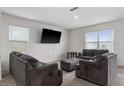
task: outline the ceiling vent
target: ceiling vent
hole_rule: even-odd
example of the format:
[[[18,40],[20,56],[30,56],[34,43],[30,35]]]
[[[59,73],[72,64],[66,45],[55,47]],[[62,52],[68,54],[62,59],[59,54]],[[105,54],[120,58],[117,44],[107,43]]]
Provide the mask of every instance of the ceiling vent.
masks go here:
[[[71,12],[76,10],[80,8],[79,7],[75,7],[69,10],[71,11]]]

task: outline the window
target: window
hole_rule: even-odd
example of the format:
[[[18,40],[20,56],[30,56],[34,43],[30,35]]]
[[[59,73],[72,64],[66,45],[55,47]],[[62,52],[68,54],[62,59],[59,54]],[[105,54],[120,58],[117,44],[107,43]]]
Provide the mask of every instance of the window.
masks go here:
[[[113,30],[102,30],[104,31],[93,32],[89,32],[85,33],[85,48],[90,49],[107,49],[111,52],[115,51],[114,50],[113,43],[113,38],[114,34],[113,36]]]
[[[28,52],[27,51],[27,46],[29,39],[29,30],[30,29],[16,26],[11,26],[13,25],[9,26],[9,34],[10,48],[10,53],[12,51],[16,51],[24,53]]]
[[[97,32],[89,32],[91,33],[86,33],[85,36],[86,48],[91,49],[96,49],[97,47]]]

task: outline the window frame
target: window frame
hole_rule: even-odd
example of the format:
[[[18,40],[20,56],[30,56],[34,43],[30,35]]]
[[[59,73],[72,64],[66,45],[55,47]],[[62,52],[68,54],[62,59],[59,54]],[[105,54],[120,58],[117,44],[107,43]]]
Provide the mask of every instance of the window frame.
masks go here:
[[[8,26],[8,37],[9,35],[9,31],[10,31],[9,27],[12,26],[17,27],[24,28],[28,29],[28,40],[27,41],[25,40],[10,40],[9,38],[9,52],[11,52],[11,46],[10,48],[11,44],[10,46],[11,42],[17,42],[21,43],[22,42],[26,43],[26,52],[25,53],[29,52],[28,51],[29,43],[29,35],[30,29],[27,27],[20,26],[11,24],[10,24]]]
[[[112,29],[102,29],[104,30],[94,31],[90,31],[92,32],[96,32],[97,34],[97,42],[86,42],[87,41],[86,38],[86,33],[91,33],[89,32],[85,32],[84,36],[85,35],[85,48],[88,49],[87,46],[88,43],[96,43],[97,45],[98,46],[94,49],[102,49],[100,47],[100,43],[112,43],[113,45],[112,54],[114,51],[114,30]],[[103,31],[105,31],[106,30],[111,30],[112,32],[112,41],[102,41],[98,40],[100,39],[100,37],[99,33]]]

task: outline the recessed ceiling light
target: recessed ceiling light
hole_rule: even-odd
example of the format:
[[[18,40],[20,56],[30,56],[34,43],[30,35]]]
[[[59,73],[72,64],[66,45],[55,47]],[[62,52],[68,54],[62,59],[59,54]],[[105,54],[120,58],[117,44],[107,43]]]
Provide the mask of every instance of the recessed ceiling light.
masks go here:
[[[80,17],[76,15],[74,18],[77,19]]]

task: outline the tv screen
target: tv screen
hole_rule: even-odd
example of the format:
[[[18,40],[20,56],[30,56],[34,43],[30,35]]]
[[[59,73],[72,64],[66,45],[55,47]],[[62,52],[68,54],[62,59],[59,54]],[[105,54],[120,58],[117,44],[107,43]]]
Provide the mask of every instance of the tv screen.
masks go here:
[[[48,29],[43,29],[41,40],[41,43],[59,43],[60,41],[61,36],[61,32],[56,31]]]

